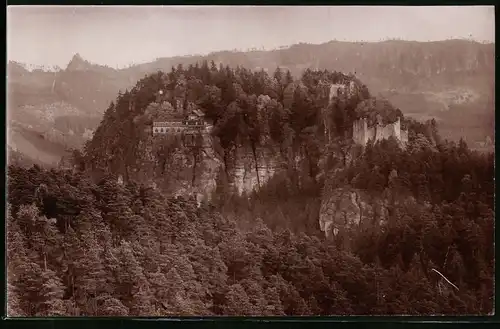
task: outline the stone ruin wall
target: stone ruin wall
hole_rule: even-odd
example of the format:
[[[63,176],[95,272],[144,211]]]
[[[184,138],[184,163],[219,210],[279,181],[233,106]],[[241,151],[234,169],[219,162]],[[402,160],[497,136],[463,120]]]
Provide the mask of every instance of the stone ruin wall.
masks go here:
[[[396,122],[386,125],[378,124],[369,128],[365,117],[353,122],[353,140],[358,144],[365,146],[369,140],[379,141],[393,136],[404,146],[408,141],[408,132],[401,129],[400,118],[398,118]],[[329,92],[329,103],[331,104],[335,98],[341,97],[343,95],[349,98],[358,92],[357,87],[353,80],[346,84],[331,84]],[[324,113],[325,127],[325,135],[328,136],[328,140],[331,140],[327,122],[327,117]]]
[[[404,145],[408,142],[408,132],[401,129],[400,118],[398,118],[396,122],[387,125],[377,124],[372,127],[368,127],[366,117],[358,120],[353,123],[353,141],[358,144],[365,146],[369,140],[379,141],[390,138],[391,136],[394,137]]]

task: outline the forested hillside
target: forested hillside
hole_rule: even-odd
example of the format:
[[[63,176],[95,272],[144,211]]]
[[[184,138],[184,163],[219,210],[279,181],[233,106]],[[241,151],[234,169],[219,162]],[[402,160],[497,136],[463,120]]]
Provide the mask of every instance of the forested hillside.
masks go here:
[[[145,316],[407,314],[489,314],[493,308],[494,244],[494,155],[472,152],[463,140],[456,144],[441,138],[435,120],[422,123],[403,117],[403,126],[410,131],[406,147],[393,138],[361,147],[351,144],[352,122],[362,116],[390,123],[403,114],[388,102],[376,102],[359,79],[336,72],[306,70],[299,80],[281,69],[269,75],[262,71],[224,67],[203,63],[147,76],[109,106],[97,131],[82,152],[73,152],[74,170],[8,167],[8,314],[14,316],[54,315]],[[156,186],[149,184],[176,172],[176,167],[148,168],[148,151],[164,167],[173,149],[186,150],[176,143],[153,141],[146,127],[180,104],[198,106],[214,124],[215,156],[221,158],[216,187],[200,205],[188,196],[172,198],[172,180]],[[370,214],[370,219],[350,224],[357,215],[343,210],[341,234],[326,237],[320,230],[321,204],[340,189],[363,191],[363,210],[382,199],[387,212]],[[273,163],[274,175],[251,192],[238,195],[229,188],[231,176],[228,170],[242,148],[257,165],[260,150],[271,149],[284,161]],[[330,98],[331,84],[349,86],[346,97]],[[190,169],[198,162],[183,164]],[[187,153],[193,160],[197,153]],[[124,183],[116,179],[123,174]]]
[[[125,71],[137,78],[143,75],[159,70],[166,71],[172,66],[193,64],[205,60],[232,66],[242,66],[255,70],[265,69],[270,73],[278,66],[290,71],[294,77],[299,77],[307,69],[352,72],[366,84],[374,95],[381,94],[402,110],[404,114],[419,120],[434,118],[440,122],[442,133],[446,138],[456,141],[463,137],[469,144],[471,148],[478,148],[477,142],[483,142],[487,136],[493,137],[495,127],[491,124],[494,120],[494,44],[483,44],[466,40],[449,40],[434,42],[421,42],[397,40],[380,42],[352,42],[332,41],[321,44],[312,44],[302,43],[269,51],[252,50],[248,51],[241,50],[217,52],[204,56],[191,56],[168,58],[161,58],[154,62],[131,67]],[[458,126],[453,118],[464,118]]]
[[[259,216],[276,227],[276,207],[282,207],[289,226],[295,225],[299,232],[308,209],[289,211],[291,202],[304,195],[274,186],[249,201],[233,200],[231,214],[217,212],[213,205],[196,206],[194,201],[170,200],[157,191],[135,184],[120,187],[113,178],[94,184],[81,174],[9,167],[8,250],[9,315],[147,315],[151,316],[184,315],[286,315],[391,314],[483,314],[491,312],[493,299],[493,223],[491,179],[482,180],[476,173],[492,174],[492,159],[481,159],[465,150],[452,149],[459,158],[443,157],[450,165],[461,164],[464,171],[474,173],[452,187],[463,192],[451,202],[433,203],[425,212],[416,207],[396,209],[385,229],[358,231],[353,250],[345,250],[339,243],[317,236],[280,229],[271,230]],[[439,279],[431,268],[438,269],[460,289],[455,289]],[[373,150],[372,156],[385,157],[387,151],[380,147]]]
[[[366,84],[374,95],[381,95],[388,99],[406,115],[419,120],[434,118],[440,123],[442,136],[455,141],[464,138],[471,148],[492,151],[492,143],[486,142],[487,138],[494,140],[494,44],[484,44],[463,40],[448,40],[437,42],[388,41],[367,43],[333,41],[319,45],[302,43],[281,49],[262,51],[221,51],[202,56],[182,56],[158,59],[152,62],[119,69],[115,69],[90,63],[76,54],[65,69],[54,72],[45,72],[41,70],[28,71],[18,63],[8,62],[7,73],[9,126],[15,126],[15,132],[9,137],[9,143],[17,143],[17,156],[24,156],[29,161],[51,166],[53,156],[61,157],[61,152],[46,152],[49,142],[55,142],[66,148],[80,147],[97,126],[104,111],[120,90],[131,89],[136,81],[159,70],[166,72],[180,64],[186,67],[205,61],[219,63],[233,67],[239,66],[258,71],[263,69],[271,74],[277,66],[289,71],[296,79],[307,69],[352,72]],[[47,145],[35,142],[25,136],[33,132],[44,135]],[[65,127],[53,126],[53,117],[65,121]]]
[[[317,177],[321,149],[330,142],[325,139],[324,130],[332,131],[329,135],[340,137],[351,132],[352,123],[360,114],[355,110],[359,102],[370,96],[366,87],[353,77],[337,72],[307,70],[301,79],[293,79],[290,73],[277,69],[272,76],[263,71],[254,72],[244,68],[217,67],[214,62],[182,68],[181,64],[167,74],[160,72],[141,79],[134,88],[121,94],[108,108],[92,139],[85,146],[84,155],[87,170],[97,177],[107,172],[123,175],[125,179],[152,180],[161,187],[177,185],[184,181],[192,182],[193,187],[205,189],[208,183],[214,181],[222,183],[221,176],[230,183],[234,181],[237,168],[243,166],[241,157],[250,159],[249,172],[255,172],[257,167],[265,167],[273,173],[284,169],[295,172],[307,169],[310,174],[303,176],[314,181]],[[204,112],[205,120],[214,123],[210,150],[184,147],[179,139],[152,137],[151,126],[153,121],[164,121],[174,112],[183,113],[190,107]],[[349,95],[333,100],[329,99],[330,84],[349,85],[351,81],[354,85]],[[223,164],[216,165],[211,176],[205,179],[202,174],[209,165],[202,160]],[[401,111],[391,108],[385,110],[385,117]],[[193,169],[185,173],[186,164]]]

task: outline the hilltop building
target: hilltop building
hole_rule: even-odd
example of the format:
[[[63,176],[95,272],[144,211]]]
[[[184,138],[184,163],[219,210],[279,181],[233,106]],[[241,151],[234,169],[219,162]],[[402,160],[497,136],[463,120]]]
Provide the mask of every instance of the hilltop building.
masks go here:
[[[207,128],[207,124],[204,119],[204,114],[198,110],[194,110],[184,118],[177,118],[173,117],[166,121],[157,121],[153,122],[153,135],[162,134],[179,134],[187,132],[198,132]]]
[[[191,111],[188,115],[183,118],[171,118],[167,121],[157,121],[153,122],[153,128],[152,130],[153,136],[164,135],[169,135],[180,136],[186,146],[190,146],[194,145],[196,136],[205,135],[210,133],[212,126],[208,124],[204,118],[204,113],[196,109]]]

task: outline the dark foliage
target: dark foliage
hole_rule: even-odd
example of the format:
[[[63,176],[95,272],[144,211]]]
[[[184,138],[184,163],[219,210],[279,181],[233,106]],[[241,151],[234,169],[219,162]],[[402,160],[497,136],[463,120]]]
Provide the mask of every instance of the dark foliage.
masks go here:
[[[406,119],[401,123],[410,130],[408,146],[403,149],[392,139],[368,145],[360,153],[347,142],[350,128],[370,96],[366,88],[357,82],[360,93],[331,105],[321,82],[346,83],[353,78],[337,73],[307,70],[300,81],[293,81],[290,74],[277,70],[271,79],[265,72],[252,72],[243,68],[216,67],[215,63],[203,63],[186,68],[177,67],[167,74],[159,72],[140,80],[134,88],[121,94],[109,107],[99,128],[83,152],[73,151],[76,167],[71,171],[10,166],[8,170],[8,274],[9,314],[24,316],[63,315],[118,316],[223,315],[437,314],[487,314],[493,310],[493,155],[483,155],[470,151],[464,141],[455,144],[440,140],[435,122],[421,123]],[[188,95],[183,101],[196,103],[214,123],[224,162],[239,148],[246,147],[254,151],[267,147],[274,147],[282,153],[301,156],[303,165],[294,167],[289,161],[280,173],[249,195],[234,195],[219,187],[211,201],[198,206],[194,200],[171,198],[165,193],[127,178],[124,185],[117,182],[116,174],[133,166],[143,146],[144,126],[177,106],[178,93]],[[350,235],[351,247],[346,249],[341,243],[324,239],[317,228],[321,199],[329,189],[349,186],[392,201],[387,225],[361,227]],[[385,103],[378,112],[388,121],[398,111]],[[267,95],[271,116],[263,116],[257,104]],[[437,269],[460,289],[455,289],[442,281],[432,269]],[[326,123],[333,132],[333,138],[328,143],[324,132]],[[152,105],[167,100],[171,107],[159,110]],[[98,179],[88,174],[97,169],[103,169]],[[322,120],[326,107],[334,114]],[[159,89],[168,91],[159,100]],[[415,202],[397,202],[411,197]]]

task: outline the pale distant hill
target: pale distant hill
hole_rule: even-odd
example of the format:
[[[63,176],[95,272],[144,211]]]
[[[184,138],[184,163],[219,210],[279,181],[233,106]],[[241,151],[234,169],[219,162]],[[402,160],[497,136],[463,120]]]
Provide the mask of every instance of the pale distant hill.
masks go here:
[[[64,148],[81,146],[89,131],[96,127],[103,112],[115,98],[119,90],[130,88],[145,75],[159,70],[168,71],[179,65],[185,66],[206,61],[233,67],[242,66],[256,70],[274,71],[277,66],[290,70],[293,75],[299,75],[306,69],[324,69],[353,73],[368,86],[372,93],[386,98],[405,114],[419,119],[436,118],[444,137],[454,139],[464,137],[471,147],[487,138],[494,138],[494,45],[461,40],[434,42],[390,41],[370,43],[358,43],[333,41],[319,45],[299,44],[280,50],[238,52],[222,51],[203,56],[188,56],[157,59],[153,62],[117,70],[106,66],[92,64],[76,54],[65,69],[55,72],[45,72],[41,70],[27,70],[21,63],[9,62],[7,74],[9,123],[30,131],[43,134],[47,141],[54,142]],[[33,149],[19,147],[17,152],[29,154]],[[56,119],[65,121],[65,128],[55,125]]]

